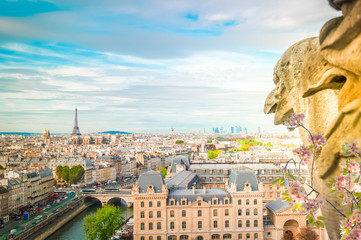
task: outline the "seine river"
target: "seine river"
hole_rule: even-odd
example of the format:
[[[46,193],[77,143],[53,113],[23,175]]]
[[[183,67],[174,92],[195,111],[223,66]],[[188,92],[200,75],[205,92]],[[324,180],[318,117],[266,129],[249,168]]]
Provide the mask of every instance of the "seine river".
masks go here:
[[[49,236],[46,240],[83,240],[85,239],[85,235],[82,229],[82,224],[84,220],[85,216],[96,212],[97,209],[101,207],[101,203],[99,202],[98,202],[85,210],[66,224],[58,230],[53,234]],[[133,214],[133,210],[132,208],[128,208],[125,206],[119,206],[122,210],[122,215],[125,219]]]

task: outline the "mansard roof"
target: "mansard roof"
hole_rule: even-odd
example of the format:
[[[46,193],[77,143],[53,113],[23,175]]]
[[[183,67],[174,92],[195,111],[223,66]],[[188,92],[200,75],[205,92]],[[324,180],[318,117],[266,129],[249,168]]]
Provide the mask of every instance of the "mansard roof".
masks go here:
[[[175,174],[174,175],[174,176],[169,179],[166,180],[167,187],[173,189],[184,189],[192,187],[192,184],[197,184],[198,180],[198,176],[196,174],[189,171],[182,171]]]
[[[172,159],[171,164],[171,172],[176,172],[176,165],[186,165],[188,170],[188,168],[190,164],[189,158],[185,156],[181,155],[179,156],[177,156]]]
[[[217,198],[222,201],[225,197],[230,198],[230,194],[224,189],[220,188],[213,188],[211,189],[184,189],[176,190],[170,193],[168,197],[169,201],[171,199],[175,199],[176,202],[180,202],[184,198],[191,202],[195,202],[199,197],[203,198],[203,201],[208,202],[212,200],[213,198]]]
[[[265,206],[270,210],[275,213],[279,212],[286,209],[292,205],[291,203],[281,200],[283,199],[278,199],[276,200],[275,200],[271,202],[266,204]]]
[[[231,187],[232,183],[235,183],[237,188],[237,191],[241,191],[244,189],[244,185],[248,182],[251,186],[251,188],[253,191],[257,191],[258,189],[258,182],[256,177],[253,171],[245,168],[238,168],[240,169],[232,170],[230,176],[229,185],[227,186]]]
[[[165,184],[164,180],[161,173],[160,172],[151,170],[152,171],[147,171],[140,174],[137,184],[139,187],[139,193],[143,193],[147,192],[148,186],[152,185],[154,188],[155,193],[161,193],[163,184]]]

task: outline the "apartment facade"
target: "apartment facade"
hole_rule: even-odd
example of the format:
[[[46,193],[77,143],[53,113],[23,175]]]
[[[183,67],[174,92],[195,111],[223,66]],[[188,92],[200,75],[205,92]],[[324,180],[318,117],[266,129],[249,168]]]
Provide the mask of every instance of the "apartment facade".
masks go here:
[[[206,239],[261,239],[263,235],[263,226],[262,203],[263,189],[262,184],[258,184],[257,180],[253,172],[246,170],[240,170],[231,172],[230,180],[225,189],[218,188],[208,189],[197,189],[194,187],[191,189],[179,189],[169,192],[167,186],[159,172],[149,171],[141,175],[138,181],[138,184],[134,186],[132,192],[134,199],[134,240],[148,240],[152,239],[156,240],[195,239],[199,240]]]

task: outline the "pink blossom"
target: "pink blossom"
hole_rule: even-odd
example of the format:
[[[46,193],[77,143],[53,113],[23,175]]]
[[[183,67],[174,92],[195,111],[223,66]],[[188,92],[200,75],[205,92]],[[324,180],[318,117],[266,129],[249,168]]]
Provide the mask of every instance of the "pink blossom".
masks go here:
[[[305,118],[305,114],[299,114],[293,113],[284,123],[284,125],[286,125],[288,129],[289,130],[291,131],[298,127],[303,125],[303,122]]]
[[[361,239],[361,229],[359,228],[361,221],[361,211],[358,209],[354,209],[351,216],[342,220],[340,225],[342,232],[342,239],[349,239],[347,240],[356,239]],[[351,230],[348,235],[346,230]]]
[[[298,203],[303,202],[307,194],[306,190],[304,188],[300,183],[296,182],[292,182],[290,183],[289,192],[289,197],[293,200],[291,201],[295,203],[298,202]]]
[[[316,211],[322,206],[323,206],[324,202],[322,199],[306,199],[306,201],[301,204],[302,212],[302,213],[306,213],[306,214],[315,212]]]
[[[293,152],[294,154],[299,156],[301,160],[302,165],[306,165],[308,164],[310,159],[312,159],[313,155],[312,153],[306,146],[302,145],[298,148],[293,150]]]
[[[360,173],[360,167],[359,163],[354,160],[349,160],[348,162],[348,166],[349,170],[348,171],[352,174],[354,174],[359,175]]]
[[[355,227],[355,229],[354,227],[345,239],[346,240],[361,240],[361,229]]]
[[[333,183],[332,187],[338,190],[339,191],[344,191],[342,190],[348,186],[350,182],[350,178],[347,176],[339,176],[335,178],[336,182],[334,183]]]
[[[347,144],[347,143],[343,146],[345,151],[347,152],[345,153],[356,155],[354,156],[360,157],[361,155],[361,149],[357,147],[358,143],[358,141],[353,141],[349,144]]]
[[[320,147],[328,145],[327,144],[325,137],[321,134],[314,134],[309,141],[310,143],[314,143],[316,147]]]
[[[345,160],[342,160],[339,165],[341,169],[342,172],[344,169],[347,169],[347,164]]]

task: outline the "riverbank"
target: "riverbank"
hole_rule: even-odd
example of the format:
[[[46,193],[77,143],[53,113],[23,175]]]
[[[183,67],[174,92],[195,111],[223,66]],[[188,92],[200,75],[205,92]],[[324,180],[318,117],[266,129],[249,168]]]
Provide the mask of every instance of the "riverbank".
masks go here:
[[[87,208],[97,202],[97,200],[88,201],[84,203],[84,198],[80,198],[80,199],[74,202],[52,216],[51,216],[40,223],[36,224],[34,227],[29,229],[20,235],[19,235],[14,239],[19,240],[26,240],[31,239],[40,240],[44,240],[65,224],[75,217]]]

